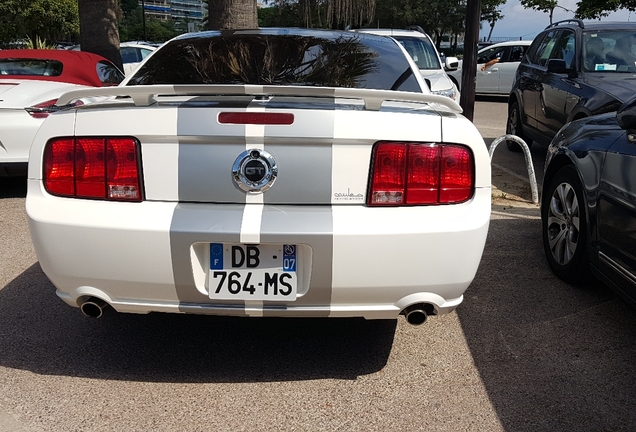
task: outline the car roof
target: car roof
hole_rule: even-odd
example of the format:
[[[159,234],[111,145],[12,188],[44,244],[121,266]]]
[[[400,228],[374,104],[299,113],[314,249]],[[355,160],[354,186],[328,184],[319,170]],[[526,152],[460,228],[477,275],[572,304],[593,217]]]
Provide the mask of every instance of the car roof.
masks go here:
[[[0,59],[25,59],[48,60],[55,60],[59,61],[64,65],[61,74],[57,76],[27,75],[1,75],[2,78],[23,79],[64,82],[83,85],[100,87],[104,85],[97,74],[96,67],[97,63],[104,62],[112,65],[112,63],[105,58],[96,54],[80,51],[56,50],[20,49],[0,50]]]
[[[584,30],[611,30],[628,29],[636,31],[636,22],[618,21],[584,21],[576,19],[572,19],[568,20],[565,20],[553,23],[544,29],[548,29],[560,27],[577,28]]]
[[[525,45],[529,46],[533,42],[530,40],[517,40],[513,41],[508,41],[496,43],[489,45],[483,48],[490,48],[504,46],[508,46]]]
[[[492,44],[481,48],[477,51],[481,52],[494,48],[496,48],[508,46],[530,46],[532,42],[531,40],[518,40],[514,41],[508,41]]]
[[[151,50],[156,50],[158,46],[157,45],[153,45],[149,43],[137,42],[123,42],[121,43],[120,44],[120,48],[123,47],[130,47],[146,49]]]
[[[424,38],[428,36],[426,33],[423,33],[416,30],[401,29],[381,28],[366,28],[362,29],[356,29],[351,31],[372,34],[387,36],[407,36]]]

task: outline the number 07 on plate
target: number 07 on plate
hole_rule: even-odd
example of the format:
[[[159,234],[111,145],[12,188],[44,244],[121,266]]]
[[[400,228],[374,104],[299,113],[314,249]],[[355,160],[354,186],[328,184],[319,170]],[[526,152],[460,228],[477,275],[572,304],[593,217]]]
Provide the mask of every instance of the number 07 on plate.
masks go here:
[[[226,300],[291,301],[296,300],[297,292],[297,246],[289,244],[262,244],[258,245],[236,244],[210,243],[210,266],[208,282],[209,297],[213,299]]]

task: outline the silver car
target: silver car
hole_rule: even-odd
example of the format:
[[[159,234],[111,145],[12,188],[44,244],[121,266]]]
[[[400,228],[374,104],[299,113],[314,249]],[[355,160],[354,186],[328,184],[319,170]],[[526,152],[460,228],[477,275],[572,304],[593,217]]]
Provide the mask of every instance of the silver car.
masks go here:
[[[454,57],[447,57],[443,62],[432,40],[425,32],[411,29],[404,30],[396,29],[361,29],[353,31],[388,36],[396,40],[401,45],[414,61],[433,94],[449,97],[458,102],[460,98],[458,87],[450,78],[446,71],[456,70],[460,61]]]

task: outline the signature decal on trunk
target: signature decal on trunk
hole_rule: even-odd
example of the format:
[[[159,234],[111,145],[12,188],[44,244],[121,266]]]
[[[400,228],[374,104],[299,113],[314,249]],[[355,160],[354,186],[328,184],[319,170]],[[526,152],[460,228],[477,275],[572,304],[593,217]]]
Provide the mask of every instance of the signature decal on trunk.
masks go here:
[[[361,193],[352,193],[350,189],[348,188],[346,193],[342,193],[338,192],[334,193],[334,197],[336,201],[363,201],[365,196]]]

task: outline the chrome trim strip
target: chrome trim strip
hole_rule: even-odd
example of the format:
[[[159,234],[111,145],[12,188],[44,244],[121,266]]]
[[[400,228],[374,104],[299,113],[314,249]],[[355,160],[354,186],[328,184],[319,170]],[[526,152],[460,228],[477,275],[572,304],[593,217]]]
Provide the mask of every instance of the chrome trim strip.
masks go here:
[[[601,261],[602,261],[611,267],[623,276],[632,282],[636,284],[636,275],[635,275],[602,252],[598,251],[598,255]]]

